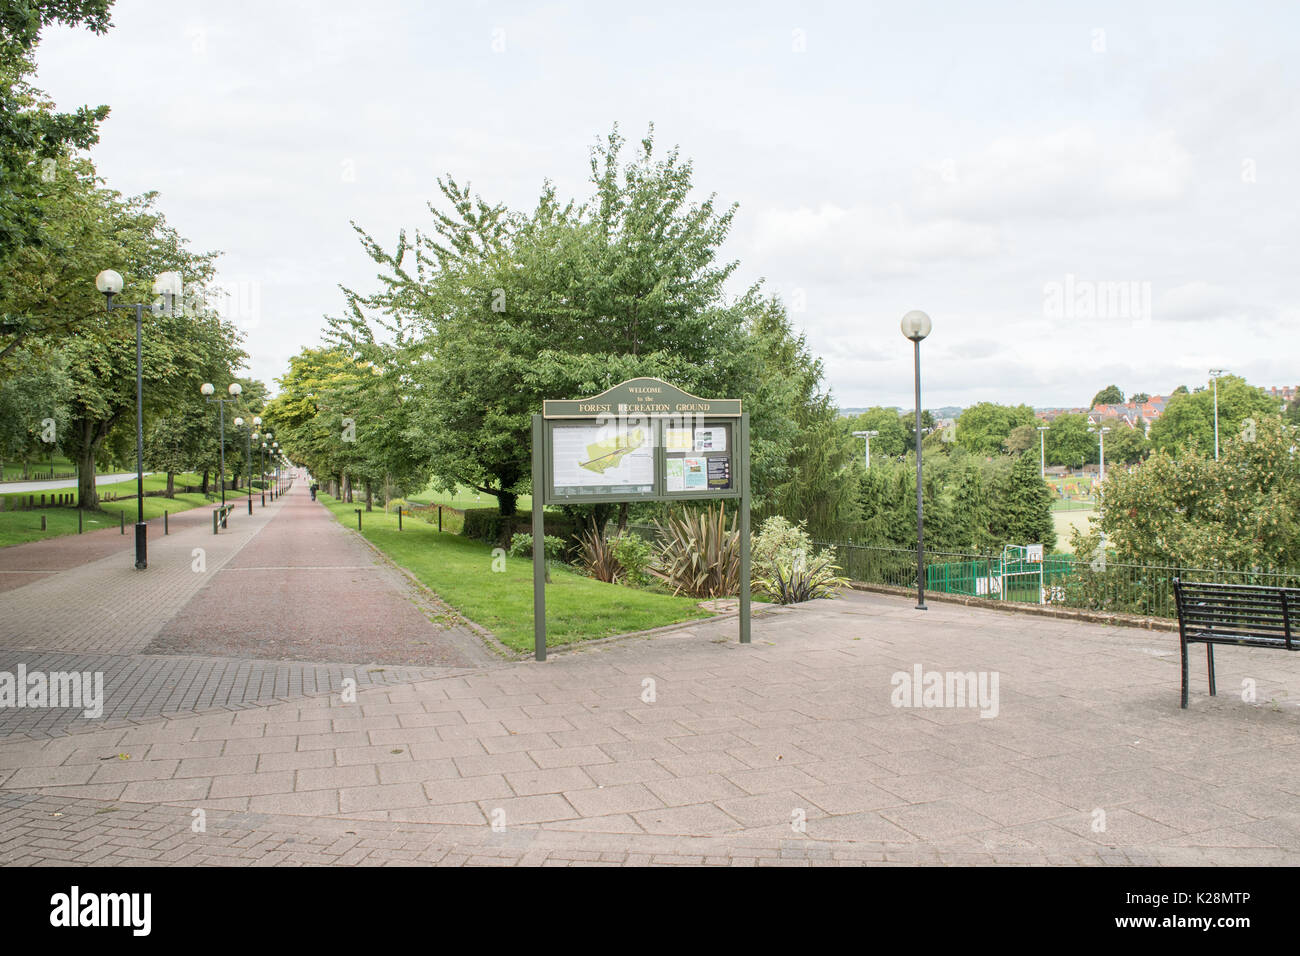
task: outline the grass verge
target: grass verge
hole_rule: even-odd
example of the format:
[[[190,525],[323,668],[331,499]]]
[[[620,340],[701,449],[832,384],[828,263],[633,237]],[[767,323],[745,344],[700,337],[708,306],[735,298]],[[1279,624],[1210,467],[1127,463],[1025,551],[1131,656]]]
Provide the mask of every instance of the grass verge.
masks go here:
[[[15,505],[6,501],[6,511],[0,512],[0,547],[78,533],[77,509],[68,506],[40,508],[24,511],[7,510]],[[101,511],[85,513],[83,529],[87,532],[120,526],[123,513],[129,528],[137,518],[137,501],[133,497],[100,503]],[[146,497],[144,501],[144,513],[146,521],[161,517],[165,511],[172,515],[200,506],[214,504],[220,496],[206,497],[200,493],[178,494],[174,498]],[[131,494],[137,485],[132,481],[99,486],[100,493]],[[163,490],[166,485],[165,475],[147,476],[144,481],[146,490]],[[226,490],[227,503],[242,499],[246,493],[244,489]],[[182,478],[190,478],[192,483],[198,483],[198,476],[178,476],[177,485],[184,485]],[[41,515],[46,517],[46,531],[41,530]],[[54,489],[60,493],[75,492],[75,489]]]
[[[426,504],[441,505],[458,509],[493,507],[497,507],[497,499],[491,495],[479,493],[470,488],[458,485],[451,494],[435,490],[431,482],[422,492],[408,496],[406,500],[414,504],[428,505]],[[517,509],[521,511],[531,511],[531,495],[521,495],[517,501]]]
[[[362,514],[362,535],[468,619],[493,632],[502,643],[517,651],[529,651],[533,648],[532,560],[505,555],[503,571],[493,571],[493,549],[488,545],[445,532],[440,535],[435,525],[407,516],[399,533],[397,515],[378,510]],[[551,648],[710,616],[695,600],[599,582],[560,567],[553,567],[547,591],[547,643]],[[355,504],[344,504],[322,493],[317,497],[345,527],[356,528]]]

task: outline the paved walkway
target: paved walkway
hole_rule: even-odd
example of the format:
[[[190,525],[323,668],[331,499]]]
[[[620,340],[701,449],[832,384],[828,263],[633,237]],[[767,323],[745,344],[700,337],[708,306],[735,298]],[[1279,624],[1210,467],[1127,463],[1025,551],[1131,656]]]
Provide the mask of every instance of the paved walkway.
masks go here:
[[[424,680],[359,690],[354,703],[333,692],[239,710],[156,717],[130,727],[0,743],[0,862],[345,863],[848,863],[1295,864],[1300,861],[1300,709],[1288,695],[1299,676],[1292,656],[1236,647],[1219,654],[1219,698],[1197,687],[1188,711],[1178,709],[1178,646],[1173,635],[936,604],[922,614],[893,596],[853,594],[755,620],[753,645],[736,645],[732,620],[554,654],[550,661],[498,664]],[[996,717],[969,706],[897,706],[897,683],[915,670],[997,675]],[[206,833],[191,832],[196,810],[205,811]],[[1255,699],[1242,700],[1243,681],[1254,682]]]
[[[54,572],[74,568],[113,556],[121,556],[132,568],[134,563],[133,523],[128,517],[124,534],[118,516],[105,513],[87,517],[83,535],[61,535],[19,545],[0,548],[0,591],[22,587]],[[146,521],[151,564],[160,539],[192,530],[211,532],[212,512],[217,505],[213,503],[170,514],[166,520],[170,535],[164,535],[164,520],[162,516]],[[246,516],[244,499],[238,498],[236,512],[229,520],[232,527],[238,516]],[[262,512],[261,498],[254,499],[254,512]]]
[[[250,514],[237,507],[221,534],[211,534],[211,508],[200,508],[177,516],[167,537],[151,527],[148,570],[134,570],[132,537],[111,532],[54,539],[0,550],[0,575],[7,575],[11,586],[0,592],[0,671],[97,671],[105,674],[107,720],[120,722],[173,711],[234,707],[339,688],[350,678],[360,686],[426,677],[498,660],[476,636],[440,610],[432,621],[429,599],[299,488]],[[48,733],[79,729],[87,720],[71,710],[0,708],[0,730]]]

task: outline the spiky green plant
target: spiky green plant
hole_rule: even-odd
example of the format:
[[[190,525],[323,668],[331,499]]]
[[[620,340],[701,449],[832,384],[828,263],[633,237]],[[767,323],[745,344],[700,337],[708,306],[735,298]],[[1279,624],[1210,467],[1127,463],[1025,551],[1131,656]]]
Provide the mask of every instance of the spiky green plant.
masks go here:
[[[766,565],[765,574],[754,581],[755,590],[770,596],[781,605],[799,603],[818,598],[834,597],[840,589],[848,585],[850,579],[838,575],[839,568],[835,563],[834,550],[826,550],[808,560],[798,555],[792,562],[772,561]]]
[[[699,598],[712,598],[733,595],[739,592],[741,553],[740,538],[734,514],[729,526],[726,520],[725,502],[700,511],[669,514],[664,525],[655,522],[661,536],[656,556],[657,566],[650,571],[670,586],[675,594],[685,593]]]
[[[587,575],[607,583],[616,583],[624,576],[624,570],[608,540],[596,530],[591,530],[580,536],[576,563]]]

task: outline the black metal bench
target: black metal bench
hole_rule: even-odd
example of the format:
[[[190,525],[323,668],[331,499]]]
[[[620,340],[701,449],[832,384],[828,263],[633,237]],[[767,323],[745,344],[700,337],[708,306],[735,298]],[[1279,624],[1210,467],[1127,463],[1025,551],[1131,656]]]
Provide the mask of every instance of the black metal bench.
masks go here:
[[[1277,648],[1291,651],[1300,650],[1300,636],[1294,632],[1300,620],[1300,589],[1293,588],[1196,582],[1183,582],[1175,577],[1174,588],[1179,620],[1182,680],[1181,708],[1188,707],[1188,644],[1203,643],[1207,646],[1208,685],[1211,697],[1216,694],[1213,646],[1219,644]]]

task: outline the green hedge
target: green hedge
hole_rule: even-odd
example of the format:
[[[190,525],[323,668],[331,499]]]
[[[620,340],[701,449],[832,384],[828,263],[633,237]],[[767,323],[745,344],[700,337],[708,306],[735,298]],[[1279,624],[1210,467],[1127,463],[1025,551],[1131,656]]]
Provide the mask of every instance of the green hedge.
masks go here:
[[[469,538],[508,547],[513,534],[532,533],[532,516],[530,511],[520,511],[511,516],[501,516],[496,507],[465,509],[462,535]],[[572,520],[560,516],[546,515],[544,519],[545,533],[568,541],[575,536],[576,526]]]

